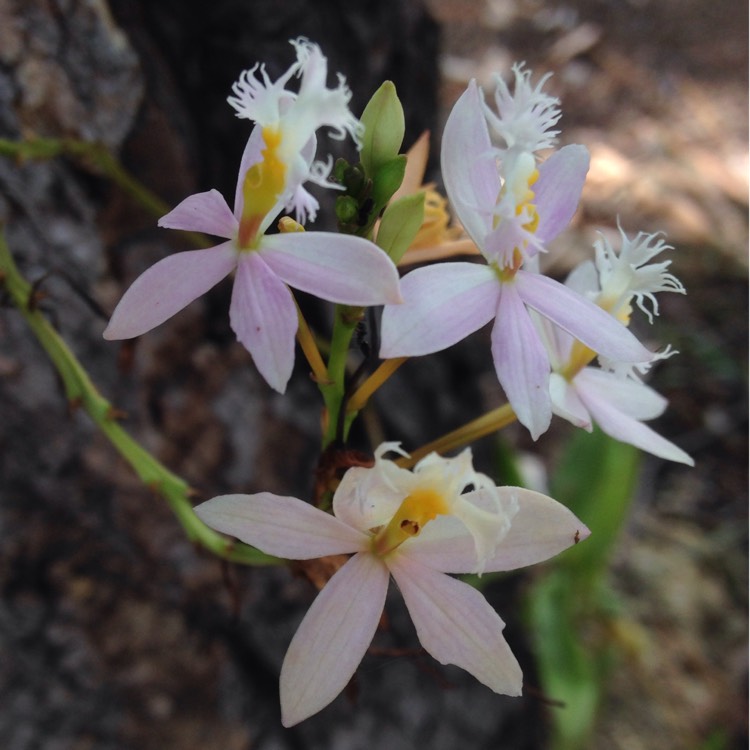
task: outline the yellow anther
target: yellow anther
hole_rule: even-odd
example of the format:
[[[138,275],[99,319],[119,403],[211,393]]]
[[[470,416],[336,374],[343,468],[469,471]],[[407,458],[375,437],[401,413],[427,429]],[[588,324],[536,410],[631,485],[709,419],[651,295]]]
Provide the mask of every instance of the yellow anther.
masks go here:
[[[238,245],[240,249],[249,249],[253,247],[260,227],[263,220],[276,204],[285,187],[287,166],[278,153],[281,142],[281,133],[271,128],[263,128],[263,136],[265,147],[262,152],[262,160],[248,169],[243,182],[243,210],[238,237]]]
[[[450,513],[450,507],[442,494],[431,487],[414,491],[403,500],[399,508],[388,524],[378,532],[373,541],[373,550],[378,556],[383,556],[391,552],[404,542],[420,533],[425,524],[434,519],[439,515],[445,515]]]

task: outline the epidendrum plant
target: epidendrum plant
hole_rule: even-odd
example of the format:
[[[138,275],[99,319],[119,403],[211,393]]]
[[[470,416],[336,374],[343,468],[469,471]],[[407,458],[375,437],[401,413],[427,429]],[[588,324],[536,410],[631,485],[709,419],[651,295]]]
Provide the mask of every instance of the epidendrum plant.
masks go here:
[[[327,62],[318,46],[302,38],[292,42],[297,61],[275,82],[261,64],[241,74],[228,101],[239,116],[255,122],[241,159],[233,208],[214,190],[190,196],[159,220],[160,226],[222,237],[216,246],[169,255],[137,278],[117,306],[103,335],[110,340],[130,338],[151,331],[234,271],[229,323],[269,386],[283,393],[292,374],[296,337],[323,397],[324,415],[319,479],[312,497],[305,500],[263,492],[220,496],[189,509],[184,487],[123,432],[61,340],[26,302],[31,290],[19,276],[4,245],[0,254],[6,286],[59,368],[70,397],[77,396],[143,478],[161,487],[191,537],[224,557],[251,564],[349,555],[321,590],[292,640],[281,670],[282,722],[290,727],[326,707],[347,685],[375,634],[391,576],[401,591],[423,647],[441,663],[459,665],[498,694],[521,695],[522,672],[502,634],[504,623],[474,585],[451,576],[508,571],[548,559],[590,535],[585,523],[554,499],[522,487],[500,487],[474,468],[469,447],[454,457],[440,457],[518,419],[536,440],[557,415],[590,432],[594,423],[611,436],[668,460],[693,464],[687,454],[643,423],[663,413],[667,402],[640,379],[650,366],[673,352],[652,353],[627,328],[636,307],[651,319],[658,309],[654,293],[685,291],[668,269],[669,261],[651,262],[669,246],[655,235],[622,236],[618,250],[603,236],[595,245],[595,260],[582,264],[563,285],[542,273],[540,259],[574,215],[588,168],[588,150],[577,144],[554,150],[560,102],[543,91],[548,75],[532,86],[530,71],[514,65],[512,87],[497,76],[493,107],[473,80],[450,113],[442,139],[442,176],[448,199],[463,231],[448,225],[445,203],[430,186],[419,187],[424,167],[416,153],[400,154],[404,131],[403,113],[392,83],[382,85],[358,120],[349,109],[350,92],[342,76],[329,88]],[[344,460],[350,426],[365,403],[407,357],[427,355],[452,345],[492,321],[492,362],[509,403],[408,454],[394,441],[374,447],[373,459]],[[348,368],[355,327],[377,324],[374,307],[384,306],[380,333],[382,362],[365,376]],[[294,299],[292,287],[335,303],[327,362]],[[306,231],[320,207],[305,185],[309,182],[337,191],[338,232]],[[338,138],[352,137],[359,154],[357,163],[317,159],[317,133],[322,127]],[[480,258],[423,265],[399,278],[397,263],[458,253]],[[241,541],[226,543],[217,531]]]

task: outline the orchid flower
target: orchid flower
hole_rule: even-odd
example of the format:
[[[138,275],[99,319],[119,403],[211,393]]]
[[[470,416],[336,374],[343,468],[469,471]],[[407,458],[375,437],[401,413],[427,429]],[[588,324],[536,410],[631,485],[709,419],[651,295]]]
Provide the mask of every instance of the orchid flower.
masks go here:
[[[292,640],[282,666],[280,681],[282,723],[292,726],[326,707],[347,685],[374,636],[383,609],[390,575],[400,588],[423,648],[441,663],[458,665],[499,694],[521,695],[523,674],[502,633],[504,623],[476,589],[447,575],[511,570],[545,560],[590,535],[588,530],[567,508],[542,494],[519,488],[495,486],[490,479],[474,470],[469,449],[449,460],[430,453],[409,472],[384,456],[391,451],[400,451],[398,443],[384,443],[377,449],[373,468],[349,468],[334,495],[332,516],[296,498],[267,494],[219,496],[196,507],[196,514],[213,529],[232,535],[272,555],[298,560],[353,553],[316,598]]]
[[[548,351],[553,371],[549,381],[553,413],[590,432],[594,421],[610,436],[665,459],[694,466],[694,461],[688,454],[643,423],[661,415],[667,407],[667,399],[641,381],[636,369],[643,373],[650,365],[628,368],[600,359],[602,368],[589,366],[594,354],[547,320],[537,317],[536,322]],[[566,282],[568,287],[590,298],[598,305],[625,323],[630,321],[633,300],[651,321],[659,308],[654,293],[665,291],[685,293],[683,285],[667,269],[671,262],[649,263],[656,255],[670,247],[655,235],[640,233],[632,240],[621,230],[621,250],[617,253],[603,235],[596,243],[596,262],[586,261],[573,271]],[[676,353],[669,349],[655,356],[654,361],[666,358]],[[646,307],[645,300],[651,302],[651,310]]]
[[[402,279],[403,305],[384,308],[381,355],[386,358],[429,354],[451,346],[493,319],[492,352],[498,378],[519,421],[529,429],[534,440],[548,428],[552,413],[549,392],[550,362],[528,311],[535,310],[610,360],[630,363],[647,362],[653,357],[622,324],[589,301],[553,280],[523,267],[566,227],[575,212],[590,161],[585,147],[569,144],[538,164],[536,150],[549,146],[555,134],[550,130],[559,116],[555,100],[530,86],[528,74],[517,66],[515,99],[499,84],[496,99],[500,113],[488,123],[486,103],[474,80],[453,108],[446,124],[442,144],[442,170],[447,193],[460,222],[485,258],[486,265],[464,262],[438,264],[413,271]],[[493,146],[492,135],[502,138],[502,145]]]
[[[293,42],[298,59],[280,79],[272,83],[262,66],[244,72],[234,87],[235,96],[228,99],[241,116],[256,120],[241,161],[233,212],[216,189],[190,196],[159,220],[159,226],[214,235],[227,240],[208,249],[180,252],[163,259],[139,276],[119,302],[103,335],[108,339],[127,339],[143,334],[170,318],[235,270],[229,321],[239,340],[250,352],[261,375],[279,392],[284,392],[293,368],[298,312],[289,286],[333,302],[363,306],[399,302],[398,275],[392,261],[374,244],[361,238],[332,233],[296,231],[268,236],[266,232],[281,209],[294,210],[299,222],[315,216],[318,204],[302,186],[307,179],[332,188],[328,180],[331,165],[314,161],[317,128],[329,126],[341,137],[348,133],[358,140],[359,124],[347,108],[350,94],[341,77],[337,89],[326,88],[327,63],[317,46],[301,39]],[[301,76],[298,94],[286,90],[285,86],[294,75]]]

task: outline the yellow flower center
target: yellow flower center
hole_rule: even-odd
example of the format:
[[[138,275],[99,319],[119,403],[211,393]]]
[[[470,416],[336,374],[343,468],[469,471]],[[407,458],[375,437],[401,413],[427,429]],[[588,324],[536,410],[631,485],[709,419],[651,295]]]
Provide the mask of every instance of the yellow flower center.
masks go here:
[[[244,179],[242,188],[244,201],[237,242],[239,249],[243,250],[252,249],[257,243],[259,230],[263,220],[276,204],[285,187],[287,166],[279,154],[282,137],[280,132],[272,128],[264,128],[262,132],[265,146],[262,152],[262,160],[248,169]]]
[[[438,516],[450,514],[449,504],[441,493],[431,488],[425,488],[416,490],[405,498],[388,524],[377,533],[373,540],[373,552],[382,557],[390,553],[407,540],[416,536],[420,533],[424,525]]]

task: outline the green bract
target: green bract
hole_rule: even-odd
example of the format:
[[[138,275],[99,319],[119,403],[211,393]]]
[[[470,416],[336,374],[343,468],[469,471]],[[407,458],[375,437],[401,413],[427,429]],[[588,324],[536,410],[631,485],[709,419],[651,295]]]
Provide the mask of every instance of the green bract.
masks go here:
[[[386,80],[375,93],[365,108],[360,121],[365,127],[360,158],[368,176],[373,177],[380,168],[399,154],[405,129],[403,109],[392,82]]]
[[[388,254],[393,262],[397,264],[413,241],[421,227],[424,217],[424,191],[419,193],[402,197],[388,205],[383,215],[377,235],[376,244]]]

